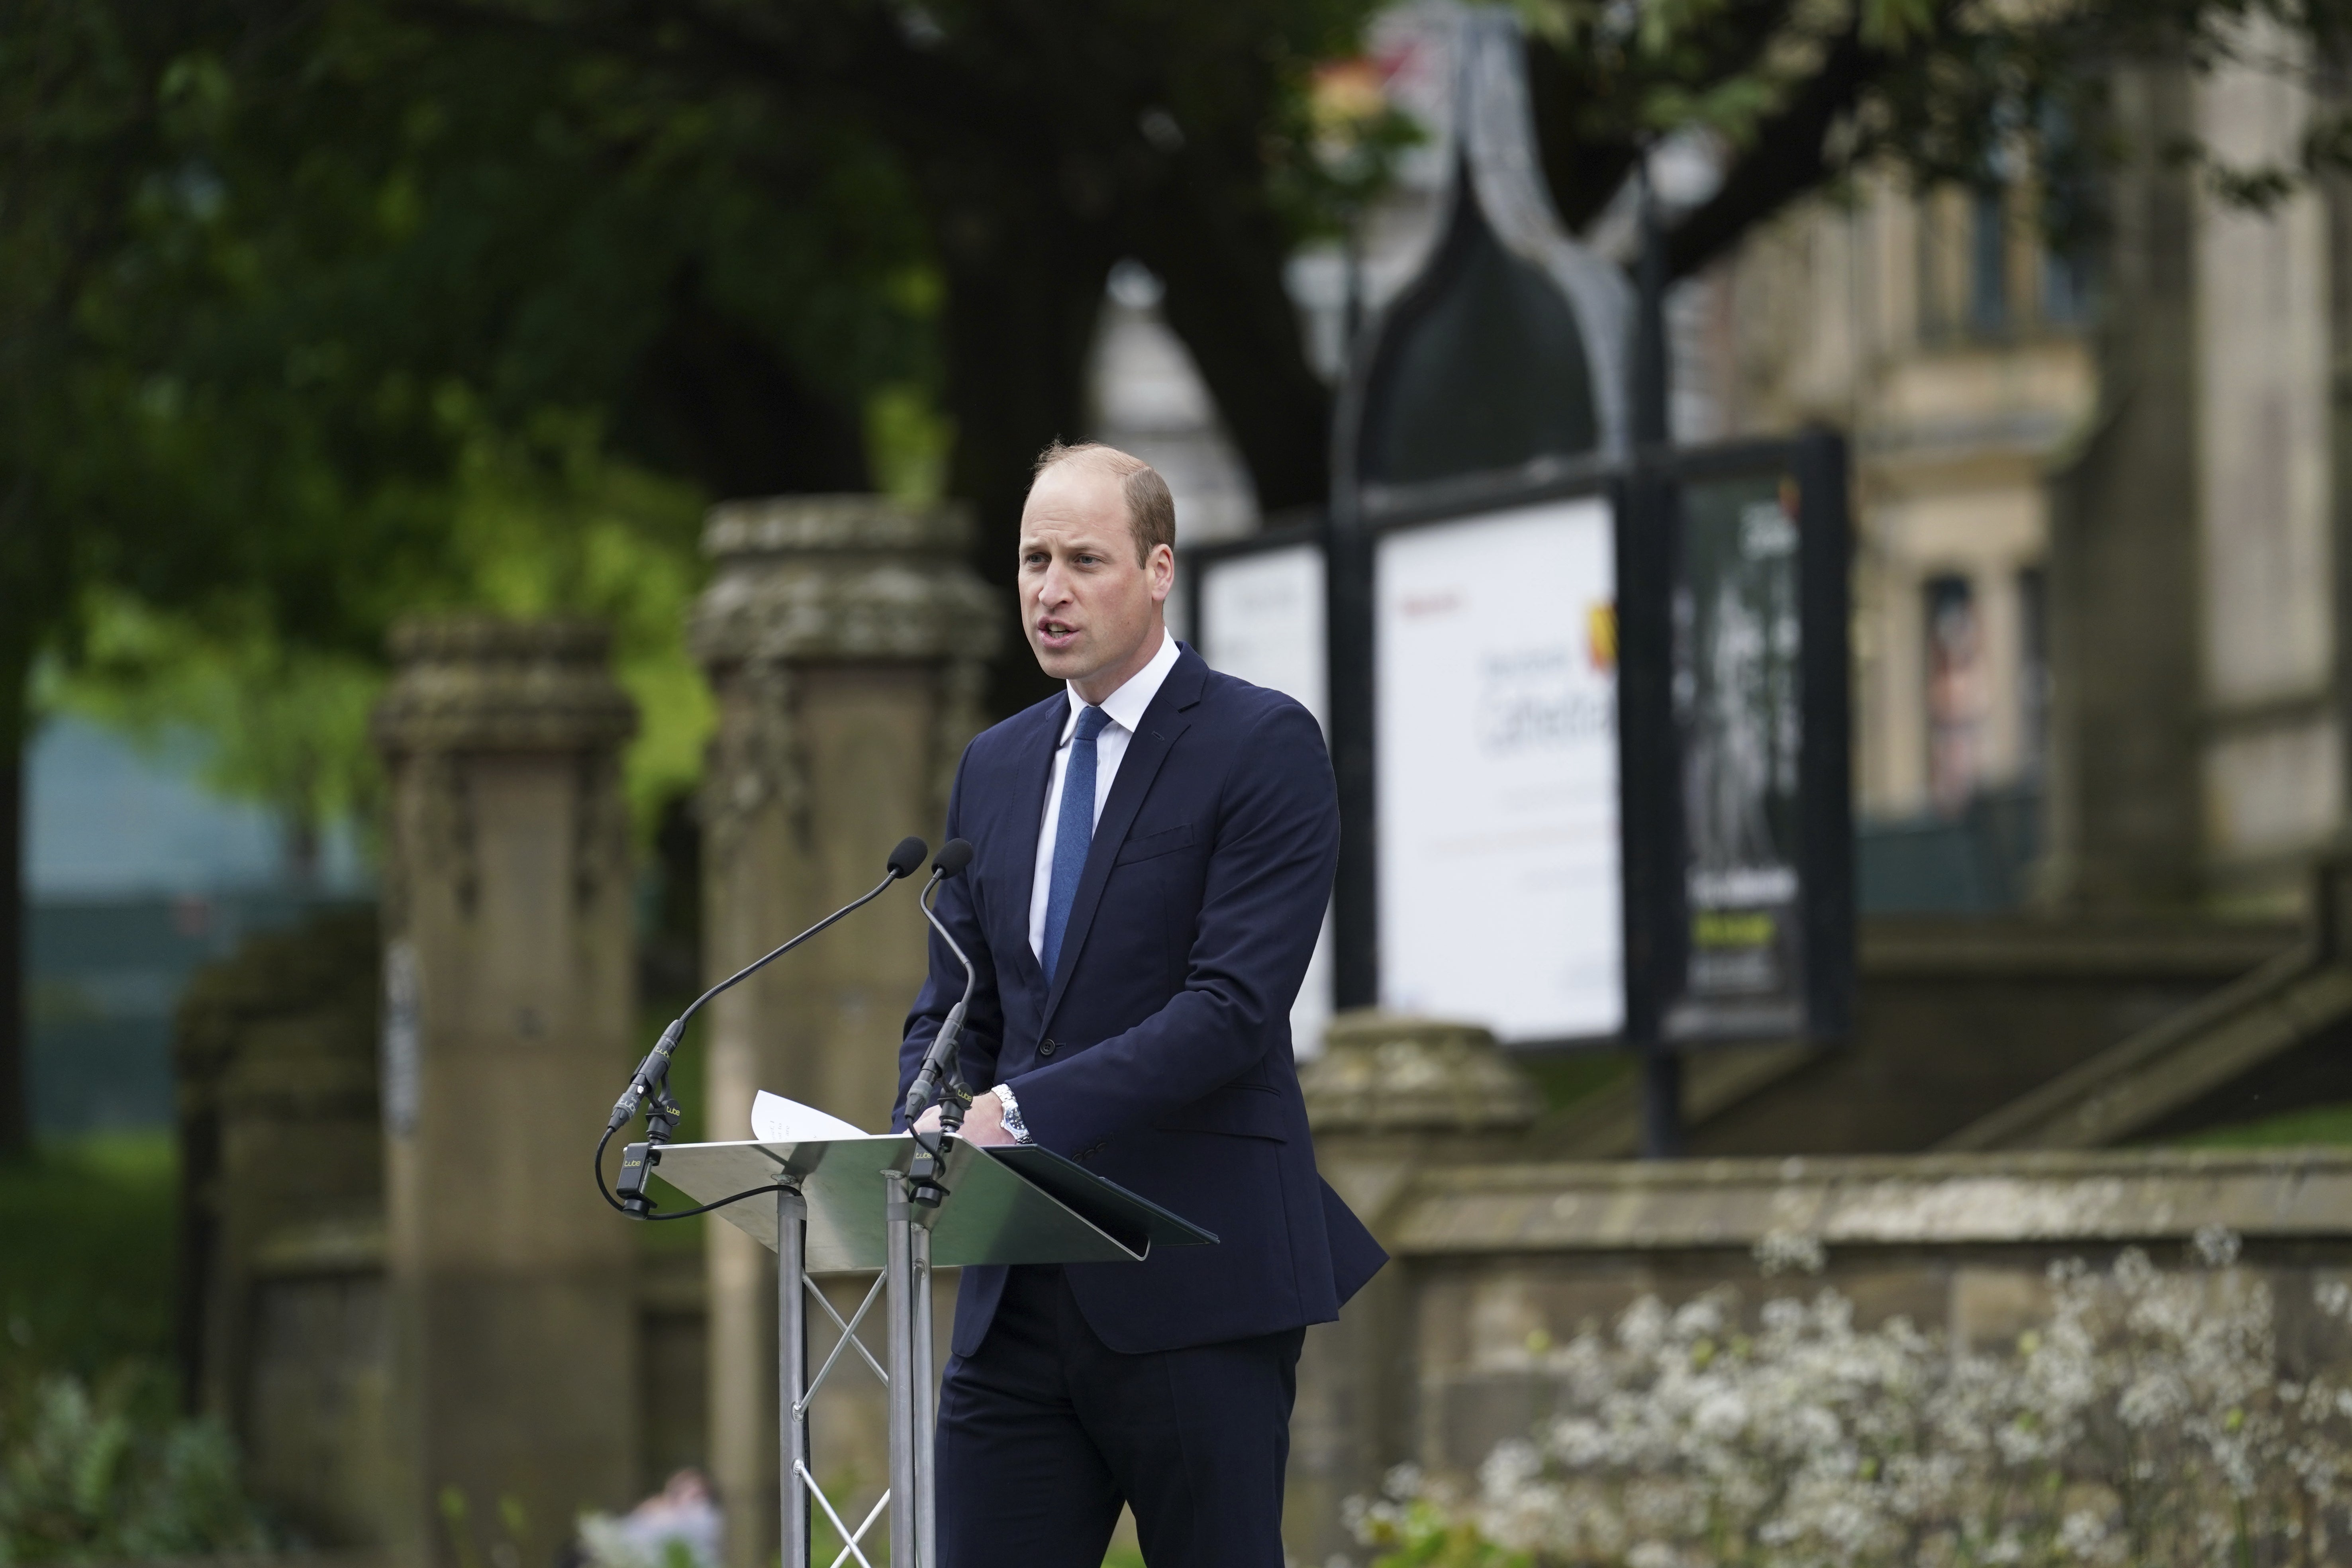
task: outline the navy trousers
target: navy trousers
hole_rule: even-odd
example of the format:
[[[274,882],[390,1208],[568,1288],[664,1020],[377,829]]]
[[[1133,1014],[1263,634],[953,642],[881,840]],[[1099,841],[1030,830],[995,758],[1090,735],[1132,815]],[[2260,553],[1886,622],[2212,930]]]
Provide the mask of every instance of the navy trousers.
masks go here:
[[[1125,1356],[1108,1348],[1087,1324],[1057,1266],[1011,1269],[1003,1300],[977,1353],[948,1362],[940,1403],[936,1468],[940,1568],[1099,1568],[1123,1500],[1132,1509],[1149,1568],[1284,1568],[1279,1523],[1302,1329],[1190,1349]]]

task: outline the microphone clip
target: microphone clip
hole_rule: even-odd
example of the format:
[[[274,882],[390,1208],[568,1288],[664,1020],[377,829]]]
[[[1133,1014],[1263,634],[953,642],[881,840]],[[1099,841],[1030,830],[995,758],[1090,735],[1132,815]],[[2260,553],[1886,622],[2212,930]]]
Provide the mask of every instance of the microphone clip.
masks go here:
[[[950,1192],[943,1184],[946,1163],[946,1137],[943,1132],[940,1141],[940,1151],[936,1153],[919,1144],[908,1169],[906,1186],[908,1200],[918,1207],[937,1208]]]
[[[657,1149],[650,1142],[639,1142],[625,1146],[614,1185],[615,1196],[619,1198],[623,1211],[634,1217],[643,1218],[649,1215],[655,1204],[646,1194],[653,1170],[659,1158]]]
[[[649,1086],[644,1104],[647,1138],[625,1147],[622,1163],[614,1184],[624,1213],[636,1218],[649,1217],[656,1204],[647,1192],[647,1184],[660,1158],[659,1149],[673,1140],[683,1111],[669,1089],[666,1060],[659,1074]]]

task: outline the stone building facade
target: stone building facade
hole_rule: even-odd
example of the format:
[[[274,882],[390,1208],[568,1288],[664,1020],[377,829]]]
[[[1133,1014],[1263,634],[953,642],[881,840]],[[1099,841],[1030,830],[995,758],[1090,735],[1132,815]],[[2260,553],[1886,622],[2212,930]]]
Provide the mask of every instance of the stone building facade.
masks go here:
[[[2313,101],[2289,73],[2230,65],[2200,77],[2176,67],[2139,64],[2114,75],[2116,128],[2131,153],[2101,193],[2105,237],[2074,257],[2054,255],[2037,230],[2033,188],[1915,190],[1885,177],[1863,180],[1852,202],[1814,201],[1774,222],[1695,289],[1706,301],[1702,355],[1730,429],[1765,433],[1819,418],[1852,430],[1856,456],[1856,802],[1877,819],[1958,818],[1981,796],[2026,793],[2039,866],[2019,891],[2052,907],[2283,913],[2300,908],[2311,860],[2346,828],[2344,760],[2338,390],[2352,266],[2346,190],[2333,183],[2297,191],[2267,214],[2227,205],[2206,178],[2156,151],[2192,137],[2233,168],[2294,163]]]

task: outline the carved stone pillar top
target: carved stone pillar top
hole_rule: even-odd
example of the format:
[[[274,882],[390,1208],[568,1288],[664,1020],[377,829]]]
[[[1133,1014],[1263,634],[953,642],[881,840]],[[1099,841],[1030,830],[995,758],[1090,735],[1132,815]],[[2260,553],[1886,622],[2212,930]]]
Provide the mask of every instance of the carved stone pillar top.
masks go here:
[[[958,502],[921,509],[874,495],[782,496],[725,503],[711,509],[702,543],[719,569],[693,612],[689,636],[694,653],[708,666],[751,662],[875,659],[986,659],[994,654],[1003,634],[1003,605],[967,563],[973,527],[969,509]]]
[[[437,752],[576,752],[615,747],[634,734],[637,721],[634,705],[611,675],[607,661],[611,633],[599,624],[572,621],[516,622],[486,616],[460,615],[406,620],[394,628],[390,641],[397,672],[373,714],[373,731],[379,747],[391,753]]]
[[[1518,1131],[1532,1124],[1538,1111],[1539,1094],[1527,1076],[1503,1055],[1489,1031],[1472,1025],[1391,1014],[1366,1007],[1339,1014],[1328,1026],[1324,1056],[1302,1067],[1300,1077],[1311,1126],[1318,1136]]]

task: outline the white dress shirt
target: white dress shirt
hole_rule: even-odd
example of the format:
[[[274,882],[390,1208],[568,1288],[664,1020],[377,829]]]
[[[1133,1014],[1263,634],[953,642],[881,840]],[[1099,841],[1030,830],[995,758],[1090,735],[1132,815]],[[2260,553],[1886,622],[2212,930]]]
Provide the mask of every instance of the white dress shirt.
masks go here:
[[[1180,656],[1173,635],[1163,631],[1163,642],[1148,664],[1100,703],[1108,719],[1096,739],[1097,768],[1093,818],[1097,824],[1118,771],[1139,723]],[[1042,963],[1044,935],[1065,780],[1078,714],[1087,704],[1073,687],[1067,692],[1068,707],[1053,764],[1037,847],[1028,923],[1029,945]]]
[[[1181,654],[1172,634],[1163,631],[1163,643],[1145,667],[1100,703],[1108,720],[1096,738],[1097,773],[1092,816],[1097,825],[1136,728]],[[1074,688],[1067,689],[1068,710],[1061,731],[1044,807],[1034,868],[1028,926],[1029,945],[1042,965],[1043,942],[1065,780],[1078,714],[1087,704]],[[1000,1102],[1003,1127],[1020,1144],[1032,1142],[1014,1092],[1001,1083],[992,1090]]]

